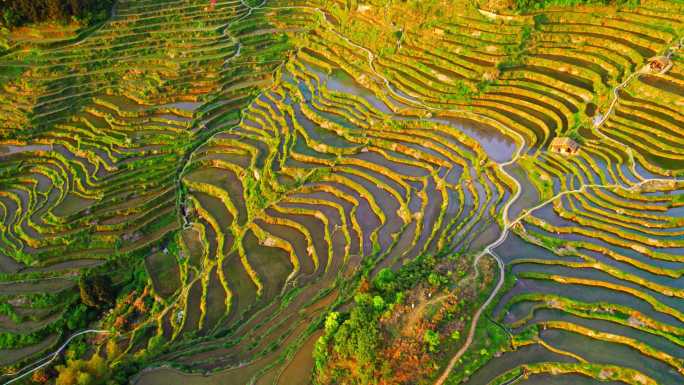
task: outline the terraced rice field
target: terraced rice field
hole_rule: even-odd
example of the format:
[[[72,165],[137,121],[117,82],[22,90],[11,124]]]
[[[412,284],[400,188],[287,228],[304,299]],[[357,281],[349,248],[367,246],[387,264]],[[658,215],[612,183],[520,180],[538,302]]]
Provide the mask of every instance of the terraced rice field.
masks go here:
[[[684,179],[684,51],[676,49],[684,34],[684,7],[667,1],[642,1],[641,7],[553,8],[527,15],[497,16],[464,3],[451,8],[449,21],[376,38],[389,45],[382,51],[367,45],[383,21],[379,7],[346,9],[342,1],[255,1],[120,0],[108,22],[76,40],[14,47],[0,56],[0,296],[19,318],[0,314],[0,333],[28,336],[20,348],[0,351],[3,382],[25,372],[19,369],[57,349],[68,336],[84,328],[69,324],[67,311],[78,303],[80,273],[106,268],[115,285],[128,280],[132,266],[141,268],[145,290],[131,293],[128,302],[147,299],[147,311],[126,310],[125,300],[87,324],[109,330],[124,356],[137,358],[150,366],[130,379],[134,384],[307,384],[313,365],[311,354],[326,312],[348,306],[359,269],[395,268],[423,254],[458,255],[473,265],[490,257],[502,264],[501,280],[479,314],[469,316],[473,325],[497,321],[509,335],[507,346],[478,370],[464,373],[469,355],[441,356],[436,383],[495,384],[684,384]],[[581,136],[581,152],[570,157],[547,151],[553,137]],[[672,52],[673,67],[663,75],[643,71],[648,58]],[[474,329],[452,352],[479,347]],[[51,299],[48,307],[39,304],[47,292]]]

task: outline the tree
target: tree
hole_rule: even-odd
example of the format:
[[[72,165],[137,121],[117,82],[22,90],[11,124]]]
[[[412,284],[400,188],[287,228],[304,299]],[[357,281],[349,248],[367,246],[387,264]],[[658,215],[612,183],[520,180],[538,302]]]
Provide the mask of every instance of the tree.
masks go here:
[[[73,330],[82,328],[86,326],[88,319],[87,308],[84,304],[79,304],[71,311],[67,313],[66,320],[66,325],[69,330]]]
[[[395,282],[395,274],[391,269],[387,268],[383,268],[377,274],[373,281],[373,286],[379,290],[384,292],[388,292],[393,290],[396,285]]]
[[[107,357],[109,360],[113,360],[118,357],[121,353],[120,349],[114,338],[108,340],[106,347],[106,351]]]
[[[324,327],[326,334],[330,334],[336,331],[339,326],[339,322],[340,314],[339,312],[330,312],[327,316],[325,320]]]
[[[88,385],[105,383],[109,376],[109,369],[106,360],[96,353],[88,360],[75,359],[67,360],[66,365],[60,365],[55,368],[59,374],[56,379],[55,385]]]
[[[333,350],[343,361],[354,362],[355,373],[351,374],[358,384],[369,384],[376,377],[378,368],[377,351],[381,341],[378,320],[378,314],[374,305],[373,297],[366,293],[355,295],[356,306],[352,310],[348,319],[339,326],[333,337]]]
[[[439,349],[440,341],[440,337],[438,333],[432,330],[427,329],[425,333],[423,338],[424,340],[428,345],[428,350],[433,353],[438,351]]]
[[[377,295],[373,297],[373,306],[374,310],[380,312],[384,310],[385,308],[385,302],[381,296]]]
[[[448,278],[434,272],[433,272],[429,274],[428,278],[428,282],[431,286],[436,287],[440,287],[447,284],[449,280],[448,279]]]
[[[2,24],[9,26],[11,26],[17,24],[18,20],[18,16],[16,12],[12,9],[9,8],[2,11]]]
[[[107,17],[108,11],[113,4],[113,0],[0,0],[0,24],[6,27],[11,28],[27,24],[47,21],[62,22],[68,21],[70,16],[75,16],[81,19],[92,22],[101,20]]]
[[[66,17],[66,14],[61,0],[47,0],[46,8],[47,16],[47,20],[60,21],[65,21]]]
[[[94,382],[93,381],[92,375],[86,372],[82,372],[78,374],[77,383],[79,385],[90,385]]]
[[[105,307],[110,305],[114,302],[115,296],[111,280],[107,275],[97,275],[90,277],[82,276],[79,282],[80,294],[83,303],[91,307]]]
[[[106,360],[97,353],[92,356],[90,360],[86,362],[85,368],[88,372],[88,373],[97,378],[103,378],[106,376],[108,369]]]
[[[83,5],[81,0],[69,0],[68,5],[69,3],[69,8],[72,14],[80,18],[83,14]]]
[[[44,369],[39,369],[32,374],[31,379],[33,382],[40,383],[46,383],[49,379],[48,372]]]
[[[19,20],[24,21],[35,22],[41,19],[41,15],[43,14],[42,9],[43,8],[41,2],[37,2],[33,4],[30,2],[26,2],[18,1],[13,3],[15,4],[10,3],[9,5],[11,8],[13,4],[16,11],[19,11]]]
[[[59,374],[56,379],[55,384],[58,385],[73,385],[77,384],[78,374],[79,376],[79,371],[77,367],[73,365],[73,361],[69,361],[66,366],[62,365],[55,367]]]

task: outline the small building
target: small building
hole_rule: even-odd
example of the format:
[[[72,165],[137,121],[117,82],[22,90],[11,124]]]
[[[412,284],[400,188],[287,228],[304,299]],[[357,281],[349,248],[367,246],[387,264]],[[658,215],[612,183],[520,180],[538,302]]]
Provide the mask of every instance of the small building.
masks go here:
[[[648,68],[651,73],[659,74],[663,74],[669,71],[673,65],[672,61],[666,56],[656,56],[648,59]]]
[[[564,155],[574,155],[578,153],[580,148],[579,144],[571,138],[567,137],[555,137],[551,142],[548,149],[552,152]]]

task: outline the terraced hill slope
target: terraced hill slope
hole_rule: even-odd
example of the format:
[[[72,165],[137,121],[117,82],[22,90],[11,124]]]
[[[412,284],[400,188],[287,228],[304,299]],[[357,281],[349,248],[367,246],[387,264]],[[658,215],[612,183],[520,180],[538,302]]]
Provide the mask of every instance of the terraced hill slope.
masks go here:
[[[3,383],[53,381],[73,384],[78,373],[88,373],[91,383],[176,384],[263,384],[354,383],[355,361],[336,380],[328,377],[318,358],[325,351],[330,364],[338,354],[330,314],[353,314],[370,280],[425,256],[435,256],[435,276],[409,288],[380,316],[380,324],[404,323],[421,342],[431,368],[422,378],[399,381],[395,370],[375,377],[379,383],[554,384],[575,383],[684,384],[684,238],[684,130],[684,6],[680,2],[643,0],[639,6],[553,7],[519,15],[467,1],[388,2],[264,0],[119,0],[107,23],[64,42],[17,42],[0,56],[0,359]],[[565,156],[547,149],[556,137],[570,137],[581,143],[578,155]],[[647,60],[662,54],[672,65],[664,74],[650,68]]]

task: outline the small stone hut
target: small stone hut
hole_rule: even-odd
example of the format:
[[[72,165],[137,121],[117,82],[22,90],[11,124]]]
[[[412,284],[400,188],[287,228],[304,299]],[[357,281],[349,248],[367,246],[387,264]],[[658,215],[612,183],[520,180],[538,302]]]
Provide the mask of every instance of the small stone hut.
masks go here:
[[[663,74],[669,71],[673,65],[672,61],[666,56],[656,56],[648,59],[648,68],[651,73],[659,74]]]
[[[578,153],[580,148],[579,144],[571,138],[567,137],[555,137],[551,142],[548,149],[552,152],[564,155],[574,155]]]

